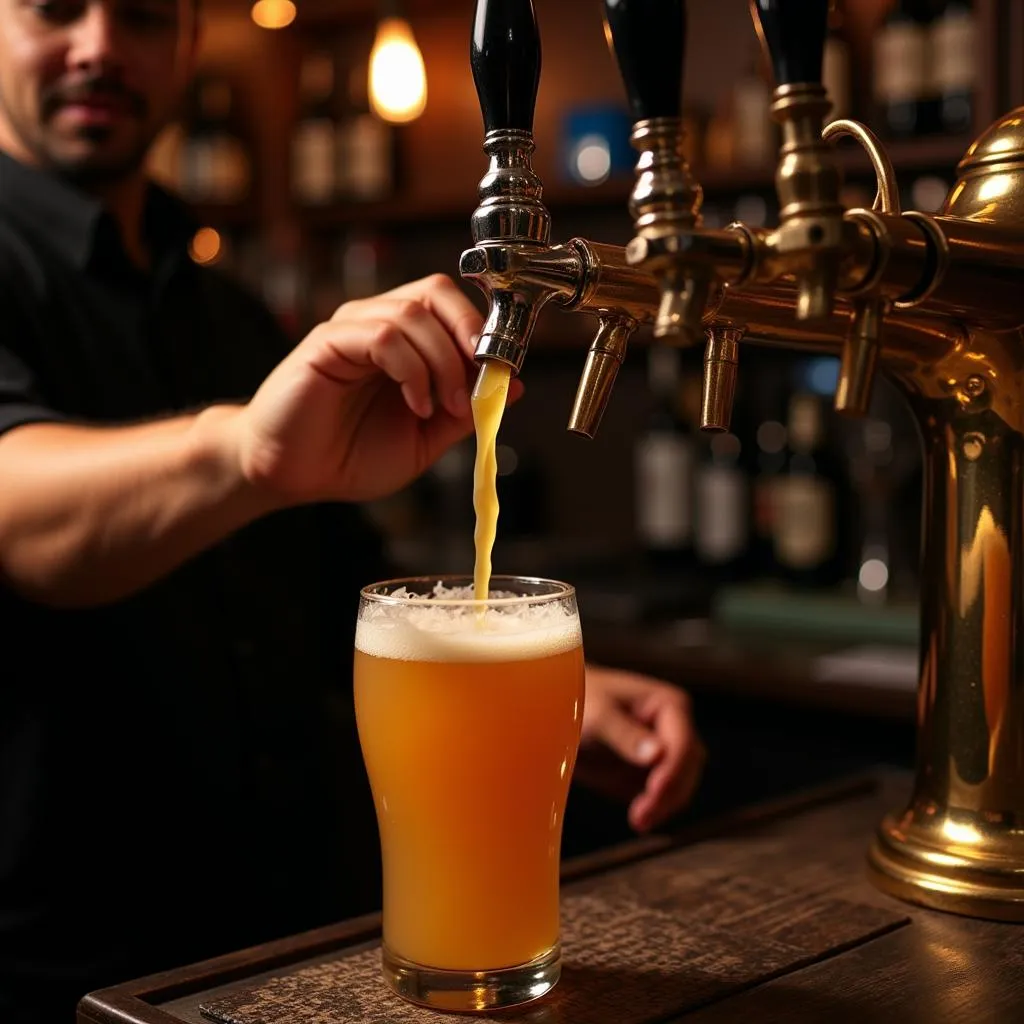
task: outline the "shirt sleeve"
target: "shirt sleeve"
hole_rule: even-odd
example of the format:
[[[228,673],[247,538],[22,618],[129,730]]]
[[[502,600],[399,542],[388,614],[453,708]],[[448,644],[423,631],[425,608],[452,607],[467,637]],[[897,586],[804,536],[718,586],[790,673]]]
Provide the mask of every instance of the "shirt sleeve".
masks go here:
[[[35,374],[23,358],[0,340],[0,436],[15,427],[35,422],[57,422],[66,420],[65,416],[49,406],[39,391]],[[4,328],[5,332],[11,329],[8,323]]]

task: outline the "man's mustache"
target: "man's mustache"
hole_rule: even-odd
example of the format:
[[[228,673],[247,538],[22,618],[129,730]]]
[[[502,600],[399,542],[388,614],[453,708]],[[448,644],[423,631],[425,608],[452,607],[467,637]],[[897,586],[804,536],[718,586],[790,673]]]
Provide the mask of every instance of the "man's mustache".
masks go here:
[[[43,91],[41,98],[41,111],[44,117],[49,117],[62,107],[70,104],[94,102],[98,100],[115,101],[124,104],[130,114],[140,119],[146,117],[147,105],[143,97],[127,88],[118,80],[107,77],[95,76],[89,78],[56,83]]]

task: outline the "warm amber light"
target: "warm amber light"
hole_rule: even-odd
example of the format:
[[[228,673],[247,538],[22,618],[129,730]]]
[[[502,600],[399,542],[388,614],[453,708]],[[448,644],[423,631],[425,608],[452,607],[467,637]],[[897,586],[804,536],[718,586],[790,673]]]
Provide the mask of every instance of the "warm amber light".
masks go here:
[[[407,123],[420,116],[426,107],[427,87],[424,62],[408,22],[401,18],[389,17],[380,20],[370,58],[369,79],[369,98],[374,113],[383,120],[394,123]]]
[[[222,255],[222,242],[220,234],[213,227],[202,227],[194,234],[189,247],[189,253],[194,262],[201,265],[211,265],[216,263]]]
[[[256,0],[251,10],[252,20],[259,26],[266,29],[281,29],[292,23],[296,16],[296,7],[293,0]]]

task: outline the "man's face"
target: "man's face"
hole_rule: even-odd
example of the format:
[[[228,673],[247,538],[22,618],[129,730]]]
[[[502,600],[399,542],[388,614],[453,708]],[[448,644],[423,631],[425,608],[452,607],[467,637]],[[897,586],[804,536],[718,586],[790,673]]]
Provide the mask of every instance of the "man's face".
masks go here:
[[[53,169],[80,182],[101,184],[125,178],[141,166],[150,143],[175,112],[192,70],[196,47],[196,17],[193,0],[0,0],[0,146],[25,163]]]

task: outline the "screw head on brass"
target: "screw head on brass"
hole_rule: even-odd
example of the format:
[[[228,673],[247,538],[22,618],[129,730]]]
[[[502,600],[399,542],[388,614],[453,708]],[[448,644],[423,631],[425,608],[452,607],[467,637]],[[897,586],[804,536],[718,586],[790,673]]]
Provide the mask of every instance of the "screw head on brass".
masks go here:
[[[984,378],[980,375],[974,374],[967,378],[965,385],[965,390],[968,396],[972,398],[979,398],[985,391],[987,386]]]

